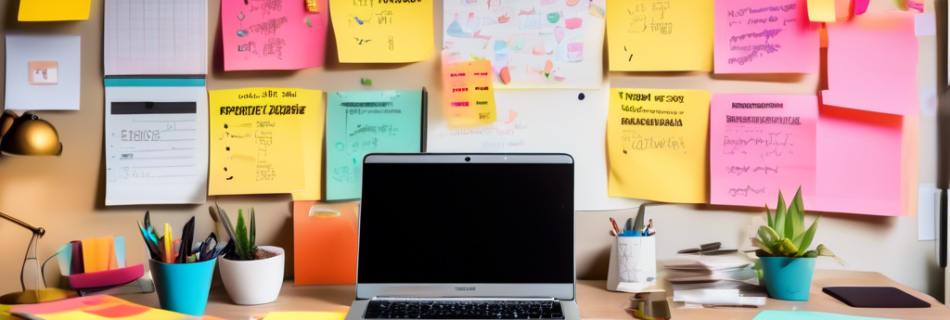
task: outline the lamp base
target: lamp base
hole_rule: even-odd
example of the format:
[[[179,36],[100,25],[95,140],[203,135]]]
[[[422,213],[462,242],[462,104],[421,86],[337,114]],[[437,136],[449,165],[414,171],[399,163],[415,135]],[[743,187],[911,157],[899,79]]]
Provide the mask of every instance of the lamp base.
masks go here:
[[[79,295],[74,291],[55,288],[47,288],[49,289],[35,290],[28,290],[21,292],[17,292],[6,294],[0,297],[0,304],[10,305],[25,304],[32,304],[55,301],[76,297]]]

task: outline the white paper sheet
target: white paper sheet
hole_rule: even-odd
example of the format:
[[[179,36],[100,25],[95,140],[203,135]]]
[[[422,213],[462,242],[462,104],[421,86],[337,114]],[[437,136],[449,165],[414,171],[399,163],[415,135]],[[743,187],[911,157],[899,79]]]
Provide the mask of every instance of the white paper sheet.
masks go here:
[[[918,221],[918,241],[922,241],[935,240],[936,236],[936,226],[939,225],[936,218],[937,210],[939,212],[942,189],[937,189],[934,183],[919,184],[918,195],[917,217]]]
[[[205,203],[207,198],[208,140],[208,101],[206,87],[106,87],[105,95],[106,201],[106,205],[162,204]]]
[[[6,84],[4,108],[8,110],[80,110],[80,54],[81,40],[79,36],[15,35],[6,35]]]
[[[602,81],[603,67],[602,63],[606,5],[606,0],[569,0],[565,1],[545,0],[453,0],[444,2],[443,48],[463,60],[483,58],[491,60],[495,75],[495,89],[540,88],[566,88],[597,89]],[[505,66],[512,82],[505,84],[500,74]]]
[[[496,102],[499,121],[487,126],[467,129],[449,129],[442,108],[429,108],[427,152],[527,153],[532,152],[567,153],[575,159],[575,210],[612,210],[633,208],[643,201],[623,198],[612,198],[607,196],[607,172],[604,142],[605,141],[609,84],[603,83],[598,90],[517,90],[496,92]],[[580,94],[584,94],[584,100],[579,99]]]
[[[105,0],[103,42],[104,70],[106,75],[147,75],[188,74],[195,75],[207,73],[207,59],[208,17],[207,0]]]

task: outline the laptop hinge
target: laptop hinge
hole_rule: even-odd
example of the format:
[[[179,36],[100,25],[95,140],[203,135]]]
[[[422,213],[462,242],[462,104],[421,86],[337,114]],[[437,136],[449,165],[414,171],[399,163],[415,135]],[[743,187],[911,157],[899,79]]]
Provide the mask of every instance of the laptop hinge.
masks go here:
[[[434,300],[438,301],[442,300],[459,301],[540,301],[556,301],[558,300],[552,297],[428,297],[406,296],[377,296],[369,300],[423,300],[430,301]]]

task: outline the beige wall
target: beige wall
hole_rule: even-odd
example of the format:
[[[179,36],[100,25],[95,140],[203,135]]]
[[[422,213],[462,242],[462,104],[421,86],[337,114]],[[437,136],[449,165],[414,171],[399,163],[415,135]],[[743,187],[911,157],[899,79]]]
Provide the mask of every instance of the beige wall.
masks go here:
[[[40,258],[44,259],[54,253],[55,248],[71,240],[108,235],[126,236],[129,263],[143,263],[146,258],[135,224],[147,210],[151,210],[153,222],[171,222],[177,231],[193,214],[198,216],[196,229],[199,235],[211,231],[206,205],[104,207],[104,198],[102,48],[102,1],[94,1],[89,21],[53,23],[16,23],[17,0],[5,0],[0,8],[3,29],[8,32],[82,35],[82,106],[79,112],[40,112],[40,116],[52,122],[59,130],[65,149],[61,157],[47,158],[0,157],[0,210],[47,229],[47,236],[41,241]],[[935,266],[933,242],[917,242],[916,218],[890,218],[831,214],[823,221],[815,243],[825,243],[851,264],[850,269],[879,271],[907,285],[939,297],[943,291],[942,271]],[[220,89],[262,86],[310,88],[328,91],[360,90],[359,78],[373,78],[372,90],[417,89],[425,85],[430,91],[430,106],[440,106],[441,100],[437,52],[427,61],[408,64],[340,64],[336,58],[335,42],[330,38],[327,67],[296,71],[222,72],[220,55],[209,53],[213,68],[208,77],[208,89]],[[676,250],[718,240],[733,247],[744,241],[740,233],[753,219],[761,216],[761,210],[711,206],[671,205],[648,209],[659,230],[658,252],[661,259],[671,257]],[[677,88],[707,89],[717,93],[773,93],[814,94],[819,86],[819,75],[755,75],[745,76],[696,73],[610,73],[614,87]],[[291,199],[289,195],[211,197],[226,208],[256,206],[259,243],[292,248]],[[619,212],[578,212],[578,277],[583,278],[605,278],[609,242],[607,216],[622,218],[632,215],[633,211]],[[19,289],[20,260],[30,237],[27,231],[4,221],[0,222],[0,276],[0,293]],[[937,182],[937,118],[925,118],[922,125],[921,182]],[[219,2],[212,0],[209,5],[209,47],[220,49],[215,37],[218,28]],[[920,42],[929,54],[923,54],[922,68],[934,67],[936,46],[932,38]],[[872,10],[885,10],[893,1],[874,0]],[[441,1],[436,1],[435,29],[441,27]],[[440,117],[440,108],[432,107],[430,117]],[[441,34],[436,34],[436,48],[441,47]],[[838,268],[829,263],[821,262],[818,267]],[[935,81],[936,74],[931,72],[927,78]]]

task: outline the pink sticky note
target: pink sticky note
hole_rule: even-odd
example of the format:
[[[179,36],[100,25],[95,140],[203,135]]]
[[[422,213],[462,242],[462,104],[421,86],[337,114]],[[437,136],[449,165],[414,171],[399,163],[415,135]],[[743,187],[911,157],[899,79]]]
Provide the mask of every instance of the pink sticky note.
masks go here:
[[[581,61],[583,58],[583,42],[574,42],[568,44],[567,47],[568,52],[567,53],[568,61],[573,62]]]
[[[816,125],[818,117],[818,102],[816,96],[800,95],[765,95],[717,94],[712,97],[710,113],[710,152],[711,204],[754,206],[775,205],[779,189],[790,200],[800,186],[804,196],[816,193]]]
[[[820,23],[809,22],[806,6],[806,0],[732,0],[728,1],[715,1],[714,73],[814,73],[819,71],[819,35]]]
[[[903,117],[896,115],[886,114],[828,106],[821,106],[819,111],[817,157],[817,193],[804,199],[806,210],[896,216],[903,212],[901,199],[902,191],[902,133]]]
[[[565,25],[567,29],[576,29],[581,27],[582,25],[583,20],[580,18],[570,18],[565,20]]]
[[[829,42],[828,55],[828,90],[822,92],[822,104],[885,113],[900,114],[917,114],[919,107],[916,76],[918,49],[914,26],[914,13],[895,11],[881,13],[865,14],[848,21],[834,23],[827,26]]]
[[[864,14],[867,10],[870,0],[854,0],[854,11],[855,15],[857,15]]]
[[[221,0],[221,6],[224,61],[225,70],[259,70],[300,69],[323,66],[328,24],[328,11],[308,12],[302,0],[248,1]],[[317,0],[319,8],[328,8],[328,0]]]

